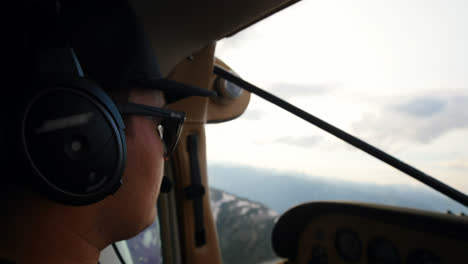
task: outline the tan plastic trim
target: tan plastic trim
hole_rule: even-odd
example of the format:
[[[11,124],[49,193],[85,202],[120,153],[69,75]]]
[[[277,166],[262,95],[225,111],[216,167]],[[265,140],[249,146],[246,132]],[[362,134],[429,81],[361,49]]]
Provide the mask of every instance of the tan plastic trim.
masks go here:
[[[175,190],[177,197],[177,202],[179,206],[178,215],[179,223],[183,245],[184,259],[184,263],[192,263],[196,264],[209,263],[214,264],[221,263],[221,257],[215,223],[212,214],[210,202],[210,195],[208,187],[206,156],[205,130],[203,124],[188,124],[184,130],[181,137],[181,141],[173,158],[176,169],[174,170],[176,178],[176,186]],[[206,244],[200,247],[196,247],[195,242],[195,225],[193,201],[185,199],[184,189],[191,185],[190,172],[190,159],[187,150],[187,137],[196,133],[199,137],[199,150],[200,170],[202,182],[206,189],[206,193],[203,197],[204,225],[206,233]]]
[[[213,68],[215,43],[212,43],[195,54],[190,58],[182,60],[171,73],[169,79],[174,80],[202,88],[214,90],[211,83]],[[202,124],[206,123],[207,117],[207,107],[209,99],[204,97],[190,97],[169,105],[169,109],[185,112],[187,118],[185,123],[189,124],[193,123]]]
[[[180,236],[179,227],[177,221],[178,217],[177,212],[177,208],[175,192],[171,190],[171,192],[164,194],[160,194],[158,201],[159,224],[160,224],[162,247],[163,260],[165,264],[182,264],[182,258]],[[165,165],[165,171],[164,175],[170,179],[174,182],[173,171],[172,172],[171,162],[167,162]]]
[[[204,263],[217,264],[221,263],[221,256],[215,224],[211,210],[207,172],[206,154],[205,131],[204,126],[207,119],[208,98],[198,97],[192,97],[180,101],[170,105],[170,109],[186,112],[187,120],[184,126],[179,143],[175,152],[171,158],[175,187],[173,191],[175,194],[177,206],[177,216],[180,235],[182,258],[182,263],[189,263],[200,264]],[[190,162],[189,154],[187,151],[187,136],[195,134],[199,136],[199,164],[202,184],[205,186],[206,192],[203,199],[204,226],[206,234],[206,244],[196,248],[194,235],[195,233],[195,225],[193,201],[186,199],[184,189],[191,185]],[[190,59],[186,59],[179,63],[175,69],[170,73],[170,79],[208,89],[211,89],[210,84],[213,68],[215,43],[212,43],[197,53]]]

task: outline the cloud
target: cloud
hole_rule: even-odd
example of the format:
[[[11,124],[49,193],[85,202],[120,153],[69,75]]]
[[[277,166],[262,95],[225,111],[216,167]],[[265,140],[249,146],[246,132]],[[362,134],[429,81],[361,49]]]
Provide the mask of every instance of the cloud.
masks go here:
[[[318,136],[307,136],[305,137],[282,137],[275,140],[273,141],[276,143],[284,144],[301,147],[306,148],[308,148],[316,146],[322,141],[322,137]]]
[[[440,98],[430,97],[423,97],[419,98],[415,98],[408,102],[403,104],[397,105],[395,108],[395,110],[412,115],[419,117],[426,117],[434,115],[444,110],[447,104],[448,103]]]
[[[468,128],[468,96],[455,96],[420,96],[409,99],[405,102],[383,106],[379,111],[373,113],[369,113],[361,120],[353,124],[353,128],[357,133],[371,139],[380,144],[388,146],[395,145],[402,145],[409,142],[417,142],[426,144],[447,133],[452,130]],[[390,98],[389,101],[394,101]]]
[[[260,39],[265,38],[265,36],[255,25],[250,27],[246,30],[242,30],[234,35],[230,37],[224,38],[218,41],[216,50],[219,52],[220,51],[240,50],[241,49],[253,44],[251,43],[257,41]]]
[[[266,113],[263,111],[256,109],[250,110],[252,109],[247,109],[242,115],[241,117],[244,119],[251,120],[253,121],[260,120]]]
[[[461,170],[463,171],[468,170],[468,158],[464,158],[466,159],[457,159],[445,161],[437,162],[439,163],[435,164],[441,167],[453,169]]]
[[[320,95],[328,93],[333,90],[340,86],[339,84],[335,83],[309,84],[298,84],[279,82],[281,83],[276,83],[270,86],[269,85],[269,90],[274,94],[281,94],[283,98],[287,99],[293,97],[297,96]]]

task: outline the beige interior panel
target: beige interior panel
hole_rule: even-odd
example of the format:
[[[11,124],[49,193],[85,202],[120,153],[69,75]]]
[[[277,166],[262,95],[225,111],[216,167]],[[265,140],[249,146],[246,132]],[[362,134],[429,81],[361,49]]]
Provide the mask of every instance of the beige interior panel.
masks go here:
[[[222,97],[222,93],[218,92],[219,96],[210,98],[196,97],[187,98],[174,103],[168,106],[171,109],[185,112],[187,118],[185,124],[196,123],[217,123],[231,120],[240,116],[246,109],[250,101],[250,92],[243,90],[239,98],[233,99]],[[214,84],[217,77],[213,72],[213,67],[214,63],[228,70],[232,70],[230,67],[219,59],[214,58],[215,43],[213,43],[195,54],[189,59],[182,60],[170,74],[169,79],[175,80],[202,88],[211,90],[215,90]]]
[[[170,109],[186,112],[187,119],[184,126],[180,140],[175,153],[171,158],[172,169],[175,182],[175,194],[177,203],[179,228],[181,235],[183,259],[183,263],[221,263],[221,256],[218,241],[215,222],[212,215],[208,187],[206,156],[205,133],[204,127],[206,120],[206,115],[208,103],[210,99],[202,97],[192,97],[177,102],[169,106]],[[199,147],[198,152],[201,181],[206,190],[203,200],[203,219],[206,236],[206,244],[197,247],[195,243],[195,232],[194,201],[186,199],[184,190],[192,184],[191,175],[190,158],[187,145],[187,137],[194,134],[199,136]],[[169,76],[170,79],[207,89],[211,89],[210,84],[213,68],[215,43],[212,43],[195,54],[192,59],[185,59],[179,63]]]
[[[189,59],[183,59],[175,68],[167,78],[202,88],[212,90],[211,81],[213,74],[213,70],[215,43],[211,43],[203,49],[196,53]],[[207,117],[207,106],[210,99],[203,97],[190,97],[176,102],[168,106],[170,109],[185,112],[187,117],[185,124],[192,124],[190,123],[202,124],[206,123]]]
[[[207,121],[232,119],[240,115],[248,105],[250,94],[245,91],[239,99],[218,104],[212,98],[198,97],[192,97],[184,99],[169,105],[169,109],[185,112],[187,117],[178,146],[170,161],[175,183],[175,188],[180,235],[181,233],[183,263],[221,263],[221,256],[218,241],[216,227],[211,210],[207,172],[206,150],[205,125]],[[188,59],[183,59],[169,75],[170,79],[203,88],[213,90],[213,82],[215,78],[213,72],[215,43],[211,43]],[[197,247],[195,241],[195,232],[194,201],[186,198],[184,190],[192,184],[190,157],[188,152],[187,139],[188,135],[198,135],[199,141],[198,157],[202,184],[206,191],[203,197],[203,210],[204,226],[206,233],[206,244]],[[227,68],[228,66],[218,60],[217,63]]]
[[[184,130],[176,153],[172,158],[174,166],[175,184],[175,190],[177,198],[179,211],[178,219],[180,228],[182,231],[183,251],[184,263],[221,263],[221,258],[216,229],[216,225],[213,218],[210,205],[210,198],[208,188],[206,156],[204,124],[192,124],[187,125]],[[191,185],[190,170],[190,159],[187,150],[187,135],[195,134],[199,135],[199,149],[200,171],[203,185],[208,189],[203,197],[204,222],[204,226],[206,233],[206,244],[197,248],[195,244],[195,225],[193,201],[185,199],[184,189]]]

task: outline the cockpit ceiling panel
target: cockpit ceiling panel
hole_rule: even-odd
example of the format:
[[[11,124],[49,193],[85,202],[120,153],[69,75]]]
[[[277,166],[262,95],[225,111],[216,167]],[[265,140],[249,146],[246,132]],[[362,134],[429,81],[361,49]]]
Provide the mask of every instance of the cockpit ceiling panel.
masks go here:
[[[210,43],[232,34],[289,6],[299,0],[233,0],[229,1],[211,0],[161,1],[153,0],[130,0],[137,13],[142,19],[146,29],[150,36],[161,66],[161,70],[164,75],[168,75],[175,65],[184,58],[201,49]]]

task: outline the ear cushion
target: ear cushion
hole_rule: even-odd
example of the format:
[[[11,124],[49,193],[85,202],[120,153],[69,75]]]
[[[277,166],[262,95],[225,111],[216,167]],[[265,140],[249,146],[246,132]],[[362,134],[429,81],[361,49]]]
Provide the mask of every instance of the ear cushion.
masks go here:
[[[75,79],[66,81],[59,81],[45,84],[49,88],[43,89],[30,100],[24,110],[21,121],[20,145],[27,165],[33,173],[34,180],[38,183],[39,189],[50,198],[59,202],[72,205],[85,205],[100,201],[117,190],[120,186],[126,160],[126,145],[123,120],[117,108],[109,96],[94,83],[84,79]]]

